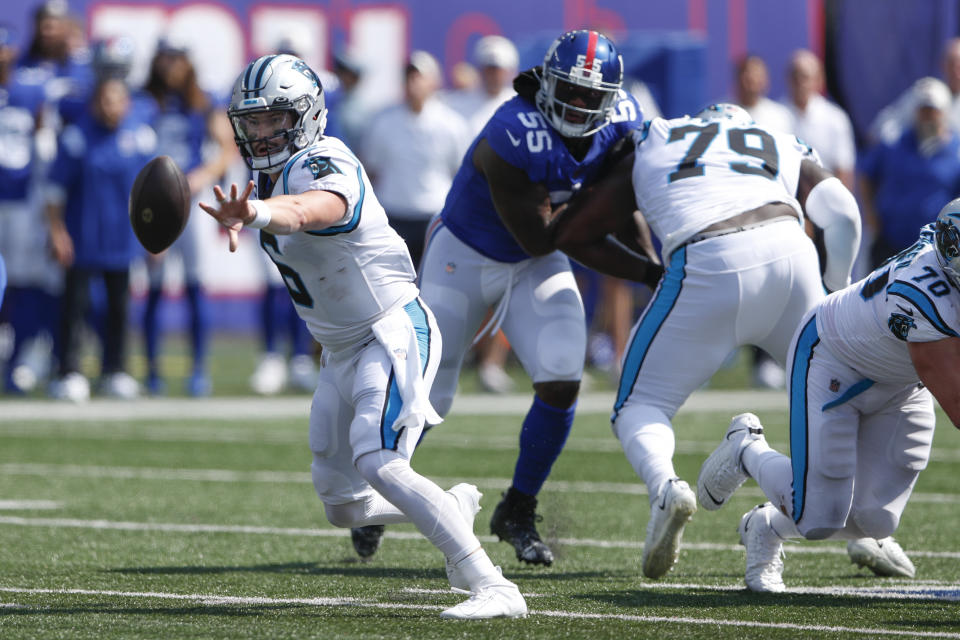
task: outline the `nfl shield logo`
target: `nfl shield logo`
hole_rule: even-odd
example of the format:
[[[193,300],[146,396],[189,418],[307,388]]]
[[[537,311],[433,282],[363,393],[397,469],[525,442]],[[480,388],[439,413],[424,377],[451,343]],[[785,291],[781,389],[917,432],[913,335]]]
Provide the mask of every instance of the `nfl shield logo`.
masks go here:
[[[835,392],[839,391],[840,387],[840,383],[839,380],[835,379],[831,379],[831,381],[829,387],[830,391],[835,393]]]

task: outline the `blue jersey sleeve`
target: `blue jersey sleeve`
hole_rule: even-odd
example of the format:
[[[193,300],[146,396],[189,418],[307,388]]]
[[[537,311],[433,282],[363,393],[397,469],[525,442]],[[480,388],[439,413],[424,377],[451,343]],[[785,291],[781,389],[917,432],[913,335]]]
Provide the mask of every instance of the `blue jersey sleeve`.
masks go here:
[[[484,131],[484,136],[492,149],[508,163],[517,168],[527,170],[531,164],[531,155],[527,139],[527,134],[516,112],[509,111],[505,112],[498,112],[487,124]]]

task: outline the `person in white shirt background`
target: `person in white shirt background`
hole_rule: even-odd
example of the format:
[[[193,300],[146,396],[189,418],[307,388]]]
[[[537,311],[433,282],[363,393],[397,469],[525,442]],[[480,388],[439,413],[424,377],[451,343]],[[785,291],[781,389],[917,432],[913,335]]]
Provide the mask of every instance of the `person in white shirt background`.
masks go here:
[[[762,127],[784,132],[792,132],[792,120],[789,110],[783,105],[767,97],[769,89],[769,75],[767,66],[763,59],[755,55],[747,55],[737,66],[735,80],[735,103],[744,108],[755,122]]]
[[[465,121],[453,110],[434,96],[442,81],[440,66],[434,57],[425,51],[413,51],[405,68],[404,101],[388,108],[376,115],[362,144],[362,157],[391,223],[406,242],[415,266],[419,263],[423,248],[425,233],[430,219],[442,209],[448,191],[470,141],[470,135]]]
[[[789,96],[783,101],[793,117],[793,133],[817,151],[825,169],[837,177],[849,189],[854,189],[854,170],[856,153],[854,136],[851,121],[844,110],[823,96],[824,86],[823,66],[819,58],[809,50],[800,49],[794,52],[790,60],[787,73]]]
[[[478,40],[473,51],[473,62],[478,72],[479,83],[470,89],[449,92],[443,97],[447,104],[467,120],[472,137],[478,133],[501,104],[515,95],[512,83],[517,74],[519,59],[516,47],[509,39],[498,35],[489,35]]]

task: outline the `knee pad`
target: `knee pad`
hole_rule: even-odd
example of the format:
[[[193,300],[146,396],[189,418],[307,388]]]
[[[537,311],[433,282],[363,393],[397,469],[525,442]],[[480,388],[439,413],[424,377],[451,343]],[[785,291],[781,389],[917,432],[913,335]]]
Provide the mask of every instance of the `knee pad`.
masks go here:
[[[798,528],[805,539],[810,540],[824,540],[833,537],[841,529],[829,527],[821,527],[805,530],[801,527]]]
[[[899,517],[894,513],[886,509],[880,508],[874,508],[855,512],[852,516],[853,520],[860,529],[869,537],[880,539],[890,536],[896,531],[899,523]]]
[[[365,509],[363,501],[354,501],[349,503],[339,504],[330,504],[324,503],[325,514],[328,520],[333,526],[341,528],[350,528],[362,524],[365,520]]]
[[[539,332],[537,338],[537,353],[538,371],[530,372],[535,382],[546,380],[579,380],[582,376],[586,350],[586,335],[582,319],[578,321],[565,318],[546,322]]]
[[[405,472],[410,469],[409,462],[404,458],[395,452],[386,450],[380,450],[361,455],[355,462],[355,466],[363,478],[376,490],[382,494],[386,494],[385,488],[401,483]]]

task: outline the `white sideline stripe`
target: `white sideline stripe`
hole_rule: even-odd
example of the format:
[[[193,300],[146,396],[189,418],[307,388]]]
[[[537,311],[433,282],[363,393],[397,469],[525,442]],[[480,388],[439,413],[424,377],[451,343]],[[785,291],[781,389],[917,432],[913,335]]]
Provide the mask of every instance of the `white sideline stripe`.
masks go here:
[[[226,533],[272,535],[316,537],[349,537],[348,529],[289,528],[242,525],[160,523],[103,520],[99,519],[89,520],[69,518],[30,518],[15,516],[0,516],[0,525],[35,527],[54,527],[95,529],[100,530],[151,531],[186,533]],[[643,549],[643,541],[585,539],[581,538],[558,538],[547,540],[564,546],[575,547],[589,547],[611,549]],[[806,545],[785,543],[784,552],[795,553],[846,555],[845,547],[832,546],[828,543],[810,543]],[[688,550],[699,550],[743,552],[743,546],[736,544],[702,543],[685,543],[682,548]],[[913,557],[960,558],[960,552],[908,550]],[[398,540],[425,540],[420,533],[387,530],[385,537]],[[489,535],[480,535],[479,539],[485,543],[497,542],[499,538]]]
[[[446,606],[402,603],[389,603],[349,598],[274,598],[152,592],[130,592],[107,590],[73,589],[49,589],[0,587],[0,592],[30,594],[111,596],[121,598],[150,598],[193,601],[206,606],[221,606],[225,604],[254,605],[297,604],[322,607],[335,607],[339,606],[393,610],[400,609],[431,611],[443,610]],[[708,618],[591,613],[551,610],[530,610],[530,615],[569,619],[610,620],[650,623],[688,624],[701,625],[795,630],[802,631],[840,633],[873,636],[899,636],[960,639],[960,634],[955,633],[873,628],[864,628],[788,623],[778,623]]]
[[[257,471],[240,471],[216,469],[181,469],[141,467],[122,467],[87,465],[66,465],[39,463],[0,463],[0,475],[22,475],[126,479],[188,481],[233,483],[240,482],[306,484],[313,482],[308,472]],[[545,492],[584,493],[590,494],[605,493],[628,495],[647,495],[647,489],[639,480],[635,483],[548,480]],[[433,481],[443,486],[466,482],[484,489],[504,489],[510,486],[511,478],[452,478],[430,476]],[[913,503],[960,504],[960,495],[916,492],[910,496]],[[764,497],[758,486],[740,488],[737,495],[758,498]]]
[[[242,397],[228,398],[142,398],[127,402],[96,398],[87,403],[76,404],[38,400],[3,400],[0,404],[0,422],[47,421],[96,421],[141,419],[145,416],[155,419],[259,420],[279,417],[306,418],[309,414],[311,396],[277,398]],[[736,413],[746,410],[758,411],[786,409],[788,405],[785,391],[724,391],[702,390],[694,392],[683,406],[682,411],[730,411]],[[533,399],[531,393],[498,395],[471,394],[456,396],[452,412],[467,415],[523,415],[529,408]],[[580,395],[577,410],[582,413],[610,413],[616,395],[612,392],[588,392]]]
[[[62,508],[62,503],[49,500],[0,500],[0,510],[55,510]]]

